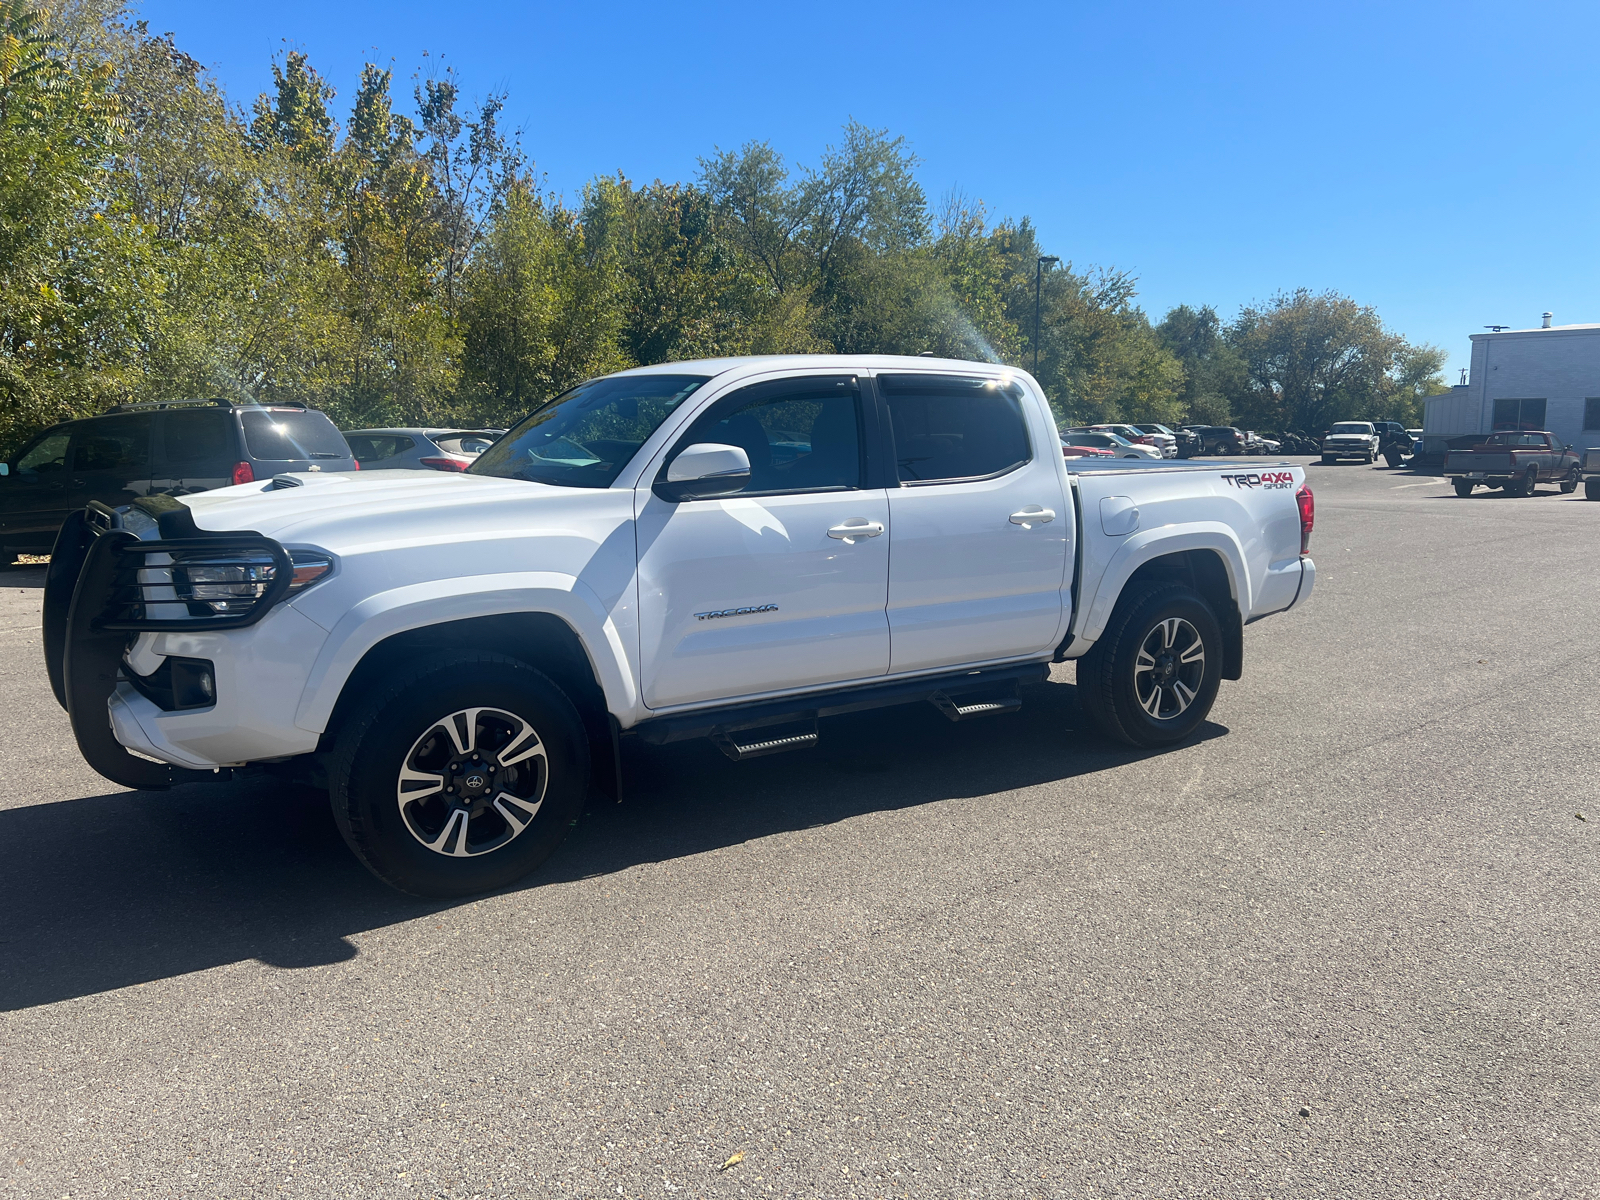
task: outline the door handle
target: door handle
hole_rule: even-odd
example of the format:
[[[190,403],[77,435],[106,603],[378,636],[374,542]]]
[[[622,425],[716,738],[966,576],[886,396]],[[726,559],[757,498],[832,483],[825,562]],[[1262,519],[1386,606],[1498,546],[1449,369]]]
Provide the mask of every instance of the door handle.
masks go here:
[[[1054,519],[1057,514],[1052,510],[1036,505],[1030,505],[1008,517],[1011,524],[1026,526],[1035,523],[1046,523]]]
[[[855,518],[829,528],[827,533],[830,538],[844,541],[848,544],[853,544],[857,539],[877,537],[884,532],[884,525],[880,522],[867,520],[863,518]]]

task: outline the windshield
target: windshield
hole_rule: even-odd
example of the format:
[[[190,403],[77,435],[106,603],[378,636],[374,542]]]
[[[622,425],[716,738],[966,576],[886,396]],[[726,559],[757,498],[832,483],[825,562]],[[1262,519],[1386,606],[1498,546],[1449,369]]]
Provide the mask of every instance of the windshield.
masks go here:
[[[1370,424],[1362,422],[1346,422],[1333,424],[1331,434],[1346,434],[1369,435],[1374,431]]]
[[[256,459],[285,461],[315,459],[341,459],[351,457],[351,451],[343,436],[327,416],[318,411],[288,410],[245,411],[240,414],[249,455]]]
[[[584,383],[541,406],[478,456],[468,473],[564,486],[602,488],[610,486],[641,446],[677,406],[711,377],[696,375],[645,374],[604,377]]]

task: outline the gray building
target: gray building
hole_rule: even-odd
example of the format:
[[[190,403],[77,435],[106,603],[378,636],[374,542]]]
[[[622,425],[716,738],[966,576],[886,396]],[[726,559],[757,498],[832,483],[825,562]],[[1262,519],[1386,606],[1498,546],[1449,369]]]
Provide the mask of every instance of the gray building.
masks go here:
[[[1580,448],[1600,447],[1600,324],[1553,326],[1547,313],[1544,327],[1473,334],[1469,381],[1425,402],[1424,454],[1443,454],[1445,442],[1453,438],[1504,429],[1547,430]]]

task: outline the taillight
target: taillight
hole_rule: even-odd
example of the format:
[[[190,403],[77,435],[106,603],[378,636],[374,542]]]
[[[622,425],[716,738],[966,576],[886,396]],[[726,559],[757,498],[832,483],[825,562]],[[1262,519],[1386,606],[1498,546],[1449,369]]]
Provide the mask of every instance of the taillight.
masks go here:
[[[418,460],[421,464],[430,468],[443,471],[464,472],[469,463],[451,458],[435,457],[425,457]]]
[[[361,470],[361,465],[359,460],[353,460],[353,469],[357,471]]]
[[[1301,527],[1301,547],[1299,552],[1303,555],[1309,553],[1309,545],[1314,523],[1314,496],[1308,485],[1302,485],[1295,494],[1299,510]]]
[[[255,478],[253,470],[249,462],[241,461],[236,464],[232,473],[232,483],[236,485],[254,482]]]

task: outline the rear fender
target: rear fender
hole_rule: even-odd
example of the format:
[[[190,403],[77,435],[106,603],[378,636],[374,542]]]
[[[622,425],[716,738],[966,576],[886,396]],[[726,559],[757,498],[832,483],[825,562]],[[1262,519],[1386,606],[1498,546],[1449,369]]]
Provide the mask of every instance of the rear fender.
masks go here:
[[[1108,564],[1092,594],[1085,597],[1075,631],[1085,649],[1103,633],[1126,583],[1141,567],[1163,556],[1188,551],[1213,551],[1221,557],[1227,574],[1230,593],[1239,613],[1249,613],[1252,597],[1243,548],[1232,529],[1221,523],[1199,522],[1158,528],[1129,536]]]

